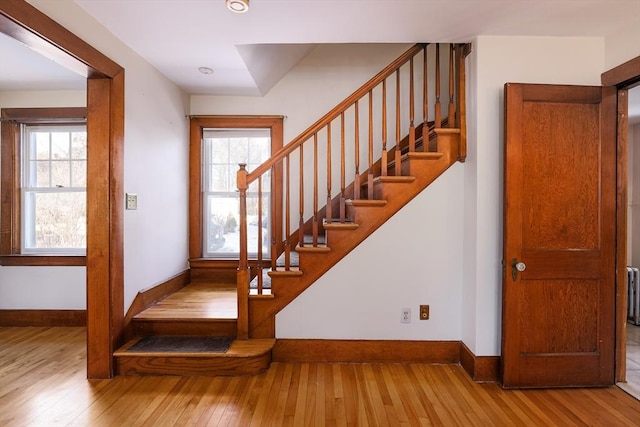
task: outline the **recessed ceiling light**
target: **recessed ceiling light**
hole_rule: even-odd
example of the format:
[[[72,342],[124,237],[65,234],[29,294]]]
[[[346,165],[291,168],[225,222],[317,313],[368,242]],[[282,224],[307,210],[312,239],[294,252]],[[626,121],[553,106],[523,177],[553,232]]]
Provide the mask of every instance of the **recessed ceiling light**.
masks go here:
[[[249,7],[249,0],[225,0],[225,1],[227,8],[233,12],[238,13],[244,13],[248,11]]]
[[[212,69],[208,67],[199,67],[198,70],[203,74],[208,74],[206,75],[212,74],[214,73],[213,69]]]

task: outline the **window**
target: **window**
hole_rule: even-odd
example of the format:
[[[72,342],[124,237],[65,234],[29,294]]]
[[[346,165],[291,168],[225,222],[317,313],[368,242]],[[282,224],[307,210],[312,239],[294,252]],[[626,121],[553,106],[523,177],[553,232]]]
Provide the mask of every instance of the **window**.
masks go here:
[[[21,253],[67,253],[84,254],[86,246],[86,167],[87,137],[85,125],[23,125],[22,138],[22,183],[21,187],[22,219]]]
[[[271,149],[270,129],[205,129],[203,135],[203,209],[204,227],[203,240],[204,257],[237,257],[239,253],[239,199],[237,190],[236,175],[239,163],[245,163],[250,172],[270,157]],[[262,235],[263,254],[268,257],[271,244],[269,239],[270,219],[269,203],[270,199],[270,177],[262,181],[262,220],[258,219],[257,183],[253,183],[247,192],[248,239],[249,253],[257,254],[258,234]]]
[[[239,197],[236,180],[239,163],[246,163],[249,171],[256,168],[282,147],[283,118],[279,116],[202,116],[191,118],[190,145],[190,192],[189,251],[191,267],[238,267],[232,262],[239,257]],[[264,258],[270,257],[272,236],[278,244],[282,241],[276,237],[282,235],[282,193],[277,184],[282,176],[281,167],[274,167],[268,179],[262,179],[262,216],[258,218],[258,183],[252,183],[247,193],[249,252],[255,255],[258,249],[257,243],[260,232],[263,240],[262,249]]]
[[[87,155],[86,108],[20,108],[16,109],[2,109],[0,168],[1,172],[0,187],[0,265],[85,265],[86,239],[86,174]]]

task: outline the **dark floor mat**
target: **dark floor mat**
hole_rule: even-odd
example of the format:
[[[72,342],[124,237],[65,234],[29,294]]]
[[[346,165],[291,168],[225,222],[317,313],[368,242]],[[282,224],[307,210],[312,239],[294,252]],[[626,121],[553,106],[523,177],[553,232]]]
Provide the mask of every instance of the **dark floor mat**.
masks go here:
[[[127,352],[201,352],[226,353],[234,338],[226,337],[181,336],[151,336],[145,337],[127,349]]]

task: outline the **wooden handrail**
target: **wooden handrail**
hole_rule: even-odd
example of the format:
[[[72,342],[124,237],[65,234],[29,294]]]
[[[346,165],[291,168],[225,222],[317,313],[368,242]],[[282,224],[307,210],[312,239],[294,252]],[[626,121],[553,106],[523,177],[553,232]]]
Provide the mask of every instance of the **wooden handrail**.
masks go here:
[[[322,252],[330,250],[324,231],[328,228],[321,222],[343,224],[356,220],[357,206],[378,206],[378,185],[375,177],[392,174],[396,177],[413,174],[413,166],[402,157],[408,152],[408,159],[430,159],[436,157],[414,152],[418,150],[425,152],[438,151],[436,134],[444,132],[440,127],[459,128],[458,160],[463,161],[466,154],[465,135],[465,80],[464,57],[468,51],[469,45],[448,45],[449,61],[440,61],[440,44],[435,44],[433,51],[425,44],[416,44],[357,90],[250,173],[241,165],[237,178],[240,195],[240,259],[238,271],[238,338],[248,338],[249,294],[263,297],[270,292],[263,290],[262,273],[262,202],[263,174],[275,168],[283,168],[284,181],[272,185],[282,186],[284,205],[276,208],[284,212],[284,230],[279,229],[278,234],[284,231],[284,236],[272,234],[271,275],[301,276],[300,264],[291,264],[297,257],[296,252]],[[253,274],[248,262],[247,207],[247,189],[257,180],[258,193],[258,244],[256,269]],[[326,160],[326,207],[320,207],[320,192],[321,159]],[[416,76],[414,67],[423,69],[417,76],[423,78],[423,87],[416,90]],[[442,116],[440,81],[445,85],[443,104],[446,116]],[[419,108],[422,103],[422,122],[416,123],[415,108]],[[429,103],[430,84],[435,86],[432,93],[435,97],[431,111]],[[298,156],[297,170],[291,170],[291,155]],[[297,214],[298,230],[291,230],[292,221]],[[333,165],[332,152],[340,158],[339,165]],[[297,206],[291,206],[293,193],[298,195]],[[321,141],[326,143],[326,151],[319,152]],[[332,191],[332,183],[339,180],[339,187]],[[433,74],[426,69],[432,64],[436,66]],[[387,145],[389,134],[396,140]],[[379,160],[374,163],[375,152],[380,154]],[[366,158],[367,166],[362,166],[360,160]],[[377,126],[373,125],[380,117],[382,122]],[[256,275],[255,284],[248,284]],[[414,58],[422,53],[424,59]],[[429,118],[430,109],[434,119]]]
[[[247,184],[252,183],[259,176],[270,170],[272,166],[279,162],[288,154],[294,151],[302,144],[318,132],[330,122],[336,118],[356,101],[364,96],[372,89],[402,66],[423,49],[427,44],[420,43],[413,46],[366,83],[308,128],[300,134],[289,143],[272,155],[272,157],[253,171],[247,175]]]

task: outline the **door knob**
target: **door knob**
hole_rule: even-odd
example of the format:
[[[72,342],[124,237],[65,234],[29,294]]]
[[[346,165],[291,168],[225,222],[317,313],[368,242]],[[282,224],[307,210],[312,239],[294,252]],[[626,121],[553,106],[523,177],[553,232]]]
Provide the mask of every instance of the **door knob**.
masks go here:
[[[526,264],[523,262],[519,262],[515,257],[512,261],[512,277],[513,281],[517,281],[517,274],[518,272],[522,272],[526,270]]]

